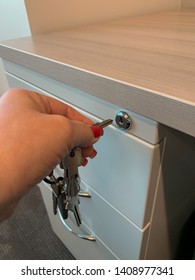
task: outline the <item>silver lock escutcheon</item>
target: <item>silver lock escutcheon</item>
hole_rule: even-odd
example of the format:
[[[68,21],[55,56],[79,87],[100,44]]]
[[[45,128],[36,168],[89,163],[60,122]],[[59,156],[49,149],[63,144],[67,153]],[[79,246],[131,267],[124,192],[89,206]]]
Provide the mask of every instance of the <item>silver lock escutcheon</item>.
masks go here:
[[[132,120],[130,116],[125,112],[123,111],[119,111],[117,114],[115,119],[116,123],[120,128],[125,129],[130,129],[132,125]]]

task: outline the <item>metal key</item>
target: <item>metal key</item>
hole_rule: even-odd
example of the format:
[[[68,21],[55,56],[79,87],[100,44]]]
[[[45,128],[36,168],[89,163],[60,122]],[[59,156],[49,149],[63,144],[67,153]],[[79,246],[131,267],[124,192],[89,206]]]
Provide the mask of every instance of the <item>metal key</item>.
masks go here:
[[[79,209],[79,205],[80,201],[78,195],[77,196],[71,197],[68,204],[68,210],[72,211],[74,215],[75,219],[77,223],[77,226],[80,226],[81,222],[81,217]]]
[[[56,185],[59,189],[58,190],[59,192],[57,198],[57,205],[60,212],[63,218],[63,219],[67,219],[68,218],[67,201],[67,196],[64,189],[65,181],[64,183],[64,178],[62,177],[58,177],[57,180]]]
[[[103,128],[107,127],[108,125],[112,124],[113,120],[112,119],[109,119],[105,120],[101,122],[94,124],[100,126]]]
[[[63,218],[63,219],[67,219],[68,217],[68,210],[66,205],[67,203],[66,198],[67,198],[65,193],[62,189],[61,193],[57,199],[57,204],[60,211],[61,215]]]
[[[66,188],[66,192],[69,197],[76,196],[78,193],[80,189],[79,180],[79,176],[78,167],[81,166],[83,159],[81,149],[77,147],[76,147],[74,148],[73,148],[70,154],[64,157],[62,161],[62,165],[64,170],[64,177]]]
[[[54,192],[52,192],[52,196],[53,206],[53,214],[56,215],[57,213],[57,203],[58,205],[57,201],[57,197]]]
[[[62,217],[65,219],[69,218],[68,217],[68,211],[66,205],[66,195],[63,188],[64,186],[64,178],[62,177],[58,177],[57,179],[53,176],[54,180],[55,179],[51,185],[52,191],[53,208],[53,212],[55,216],[57,213],[57,207],[61,213]]]
[[[65,190],[66,193],[68,198],[67,209],[73,212],[76,221],[78,226],[81,224],[81,218],[78,206],[79,205],[79,201],[78,192],[80,191],[79,176],[78,168],[82,163],[83,159],[81,149],[77,147],[73,148],[75,149],[72,149],[71,153],[65,157],[62,161],[62,165],[64,169]]]

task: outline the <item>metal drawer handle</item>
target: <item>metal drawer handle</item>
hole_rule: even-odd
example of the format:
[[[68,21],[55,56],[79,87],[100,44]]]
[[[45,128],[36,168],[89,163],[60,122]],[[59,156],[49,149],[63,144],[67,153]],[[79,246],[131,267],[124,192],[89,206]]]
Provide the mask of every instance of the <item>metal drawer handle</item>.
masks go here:
[[[96,239],[93,235],[89,235],[79,234],[73,231],[67,223],[66,223],[61,214],[60,211],[58,211],[60,219],[61,219],[61,221],[67,230],[79,238],[89,241],[96,241]]]
[[[60,211],[58,211],[61,221],[67,230],[79,238],[89,241],[96,241],[96,238],[92,235],[79,234],[73,231],[70,226],[66,223],[62,216]],[[77,194],[82,197],[91,198],[91,196],[88,192],[82,191],[81,191]]]
[[[80,191],[78,194],[80,197],[91,198],[91,197],[90,193],[84,191]]]

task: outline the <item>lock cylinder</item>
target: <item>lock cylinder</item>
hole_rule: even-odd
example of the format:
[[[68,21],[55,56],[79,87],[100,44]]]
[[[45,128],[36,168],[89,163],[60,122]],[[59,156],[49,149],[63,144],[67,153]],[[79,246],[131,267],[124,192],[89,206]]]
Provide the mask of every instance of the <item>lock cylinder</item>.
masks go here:
[[[118,126],[119,127],[126,130],[131,128],[132,126],[132,119],[129,115],[129,114],[123,111],[119,111],[116,116],[115,119],[116,123]]]

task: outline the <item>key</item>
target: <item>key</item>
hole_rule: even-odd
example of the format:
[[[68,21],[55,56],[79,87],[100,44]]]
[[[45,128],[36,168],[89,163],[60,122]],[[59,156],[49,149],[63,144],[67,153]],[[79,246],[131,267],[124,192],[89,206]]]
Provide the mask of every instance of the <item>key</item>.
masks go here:
[[[63,188],[64,184],[64,179],[63,177],[59,177],[56,179],[53,175],[53,184],[51,184],[52,192],[53,208],[53,212],[55,216],[57,213],[57,208],[58,208],[63,218],[66,219],[68,218],[68,213],[66,205],[66,195]]]
[[[66,195],[63,189],[62,189],[60,194],[57,199],[57,204],[60,211],[61,215],[63,218],[63,219],[67,219],[68,217],[68,211],[67,206],[66,204],[68,203],[66,199]]]
[[[68,203],[67,198],[67,196],[64,189],[65,181],[64,183],[64,178],[62,177],[58,177],[57,180],[56,185],[58,188],[59,194],[58,192],[57,200],[57,204],[60,212],[63,218],[63,219],[67,219],[68,218],[67,201]]]
[[[62,165],[64,169],[64,175],[65,187],[64,187],[68,202],[67,203],[67,208],[68,212],[69,210],[73,212],[74,214],[75,219],[78,226],[81,224],[81,217],[78,206],[79,205],[79,201],[78,192],[80,191],[79,176],[78,168],[82,163],[83,160],[82,155],[81,149],[77,147],[76,147],[74,148],[73,148],[70,154],[65,157],[62,161]]]
[[[46,178],[45,177],[44,181],[51,185],[52,190],[52,194],[53,208],[53,212],[55,216],[57,213],[57,197],[59,196],[60,192],[59,187],[57,183],[57,179],[54,176],[52,172],[52,175],[48,175],[50,176],[50,180]]]
[[[77,195],[80,189],[79,180],[79,175],[78,168],[82,163],[83,160],[82,155],[81,149],[77,147],[73,148],[70,154],[66,156],[65,157],[62,161],[62,165],[64,169],[64,178],[66,186],[66,192],[69,198]]]
[[[71,197],[68,204],[68,210],[72,211],[74,215],[75,219],[77,223],[77,226],[80,226],[81,222],[82,222],[80,213],[79,209],[79,205],[80,201],[78,195],[77,196]]]
[[[52,196],[53,206],[53,214],[56,215],[57,213],[57,203],[58,205],[57,200],[57,196],[53,193],[55,192],[52,192]]]
[[[113,120],[112,119],[109,119],[105,120],[101,122],[94,124],[100,126],[103,128],[107,127],[108,125],[112,124]]]

